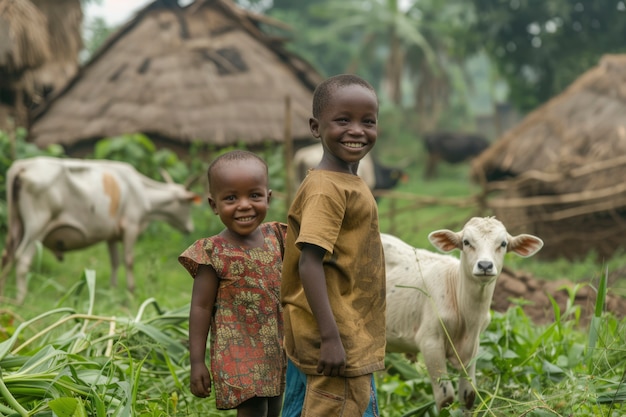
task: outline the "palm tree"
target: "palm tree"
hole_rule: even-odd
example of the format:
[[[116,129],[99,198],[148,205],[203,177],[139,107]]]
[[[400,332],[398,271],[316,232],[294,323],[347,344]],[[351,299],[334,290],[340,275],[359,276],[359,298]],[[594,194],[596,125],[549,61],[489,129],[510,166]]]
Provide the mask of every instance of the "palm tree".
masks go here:
[[[354,72],[365,64],[370,65],[374,62],[383,62],[383,78],[381,86],[392,102],[398,106],[402,105],[402,82],[405,75],[407,53],[412,47],[420,50],[428,63],[435,63],[433,49],[420,30],[421,22],[415,18],[410,11],[401,9],[399,0],[346,0],[339,2],[335,0],[329,0],[321,5],[312,7],[311,14],[329,20],[329,25],[318,30],[312,41],[320,43],[334,42],[338,39],[349,39],[356,44],[346,71]]]
[[[408,62],[407,71],[413,83],[413,98],[416,114],[424,116],[420,120],[420,130],[423,132],[436,129],[443,112],[449,107],[450,98],[453,92],[452,74],[455,70],[463,75],[463,81],[466,86],[471,83],[468,76],[465,72],[465,63],[469,56],[477,52],[478,44],[474,42],[472,35],[469,30],[473,17],[474,9],[464,0],[448,0],[444,2],[437,0],[417,0],[411,6],[408,12],[420,16],[422,23],[422,34],[429,43],[434,51],[434,56],[425,56],[421,50],[413,47],[407,52]]]

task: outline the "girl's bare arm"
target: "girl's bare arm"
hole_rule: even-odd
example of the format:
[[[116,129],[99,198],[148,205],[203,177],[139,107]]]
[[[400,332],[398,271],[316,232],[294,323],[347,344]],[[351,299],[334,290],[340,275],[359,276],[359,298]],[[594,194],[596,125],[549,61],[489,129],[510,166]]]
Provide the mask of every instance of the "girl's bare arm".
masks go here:
[[[208,336],[211,324],[212,316],[212,312],[216,299],[219,281],[214,269],[206,265],[200,265],[197,273],[194,279],[191,302],[189,321],[189,339],[190,361],[191,366],[190,387],[191,392],[196,396],[201,397],[206,397],[210,395],[211,391],[211,381],[210,374],[206,365],[206,360],[205,356]]]

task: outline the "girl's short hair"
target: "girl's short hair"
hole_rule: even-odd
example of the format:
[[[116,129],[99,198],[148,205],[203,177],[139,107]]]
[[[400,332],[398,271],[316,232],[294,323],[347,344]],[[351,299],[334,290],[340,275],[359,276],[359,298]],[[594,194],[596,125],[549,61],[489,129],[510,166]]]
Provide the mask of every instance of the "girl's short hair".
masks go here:
[[[225,153],[219,156],[214,160],[210,164],[207,171],[207,176],[209,184],[209,190],[211,187],[211,178],[212,172],[219,167],[220,164],[236,161],[256,160],[260,162],[265,168],[266,174],[268,174],[268,166],[265,160],[256,154],[252,152],[244,150],[234,150]]]

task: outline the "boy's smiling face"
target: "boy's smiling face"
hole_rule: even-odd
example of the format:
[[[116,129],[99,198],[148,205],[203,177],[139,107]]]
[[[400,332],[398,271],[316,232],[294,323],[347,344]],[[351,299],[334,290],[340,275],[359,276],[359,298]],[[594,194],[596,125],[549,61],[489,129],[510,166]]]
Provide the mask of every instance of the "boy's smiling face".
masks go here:
[[[375,145],[377,138],[377,126],[378,102],[375,93],[360,85],[355,84],[339,87],[333,92],[328,104],[321,112],[318,118],[310,118],[310,128],[314,137],[320,138],[324,149],[324,155],[319,168],[356,174],[358,163]]]

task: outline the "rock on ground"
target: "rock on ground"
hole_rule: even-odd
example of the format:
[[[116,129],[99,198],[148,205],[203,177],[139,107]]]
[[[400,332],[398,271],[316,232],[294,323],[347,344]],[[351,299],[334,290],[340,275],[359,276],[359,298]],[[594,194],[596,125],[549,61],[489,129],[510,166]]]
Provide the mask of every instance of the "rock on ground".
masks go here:
[[[515,272],[505,267],[497,282],[491,308],[498,312],[504,312],[513,305],[520,304],[528,317],[538,324],[546,324],[554,321],[554,310],[548,294],[554,298],[560,309],[562,318],[570,319],[574,317],[564,317],[568,300],[570,296],[569,292],[574,290],[576,283],[566,279],[550,280],[543,280],[535,278],[524,272]],[[594,313],[597,290],[587,283],[581,283],[575,294],[574,305],[581,308],[580,321],[581,325],[587,325]],[[605,311],[610,312],[619,318],[626,317],[626,299],[612,293],[609,287],[606,298]]]

